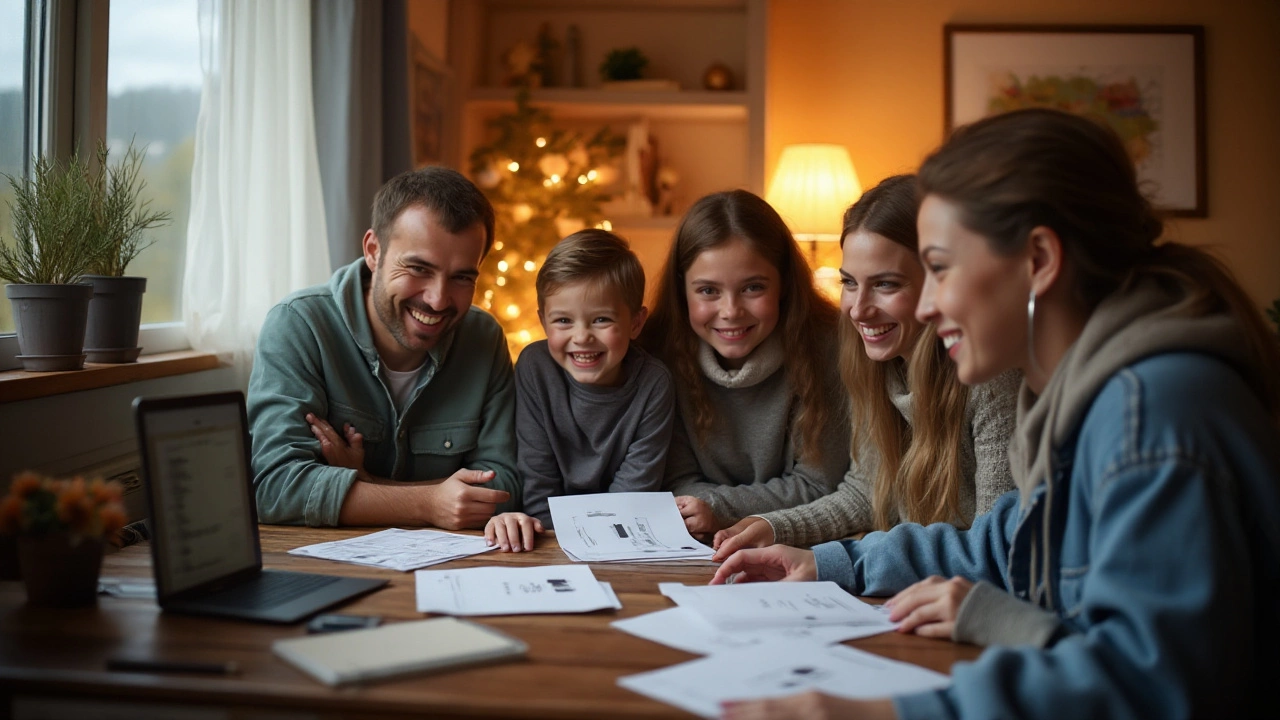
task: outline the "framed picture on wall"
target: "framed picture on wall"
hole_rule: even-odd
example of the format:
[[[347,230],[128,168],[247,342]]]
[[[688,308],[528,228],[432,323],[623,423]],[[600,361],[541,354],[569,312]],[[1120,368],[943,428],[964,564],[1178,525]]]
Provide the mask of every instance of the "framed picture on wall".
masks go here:
[[[1098,119],[1119,133],[1136,165],[1139,177],[1159,208],[1177,216],[1206,217],[1204,85],[1204,26],[1022,25],[947,25],[944,31],[945,122],[947,131],[987,116],[1027,107],[1051,107]]]

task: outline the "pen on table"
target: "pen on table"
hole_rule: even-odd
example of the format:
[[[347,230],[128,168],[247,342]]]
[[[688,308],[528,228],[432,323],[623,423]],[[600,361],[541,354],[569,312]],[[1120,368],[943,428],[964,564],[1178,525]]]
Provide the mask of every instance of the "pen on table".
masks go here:
[[[216,662],[167,661],[161,660],[143,660],[119,658],[111,658],[106,661],[106,669],[112,671],[152,673],[179,673],[233,675],[239,673],[239,664],[233,661]]]

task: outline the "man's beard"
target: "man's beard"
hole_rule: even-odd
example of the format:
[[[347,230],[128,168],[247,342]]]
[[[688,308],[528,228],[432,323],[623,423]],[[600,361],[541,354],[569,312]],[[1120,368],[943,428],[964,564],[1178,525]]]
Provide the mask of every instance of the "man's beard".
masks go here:
[[[406,325],[403,315],[387,292],[381,280],[380,273],[374,273],[371,290],[374,308],[380,321],[400,346],[407,350],[415,350],[413,339]],[[442,313],[419,301],[405,301],[407,306],[425,314],[436,315],[443,315],[441,332],[433,338],[417,338],[423,342],[434,342],[451,328],[456,321],[457,314],[456,310]]]

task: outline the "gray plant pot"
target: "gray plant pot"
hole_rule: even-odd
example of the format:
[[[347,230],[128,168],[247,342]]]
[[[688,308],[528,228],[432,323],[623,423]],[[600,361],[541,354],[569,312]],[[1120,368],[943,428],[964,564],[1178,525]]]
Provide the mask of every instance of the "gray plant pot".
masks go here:
[[[89,302],[93,292],[92,286],[86,283],[76,284],[10,284],[5,287],[6,294],[12,303],[15,326],[23,369],[30,371],[53,371],[82,369],[85,360],[84,341]]]
[[[142,349],[138,345],[142,300],[147,281],[146,277],[124,277],[87,275],[80,278],[93,286],[93,294],[89,309],[85,348],[90,363],[126,363],[136,361]]]

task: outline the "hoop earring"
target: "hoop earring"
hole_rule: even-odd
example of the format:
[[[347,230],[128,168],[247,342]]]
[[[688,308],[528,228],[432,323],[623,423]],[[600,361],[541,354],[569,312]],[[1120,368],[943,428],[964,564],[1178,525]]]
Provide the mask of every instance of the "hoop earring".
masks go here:
[[[1030,291],[1027,308],[1028,353],[1032,371],[1037,374],[1043,374],[1043,369],[1039,366],[1036,356],[1034,337],[1034,320],[1036,304],[1036,294],[1033,287]]]

